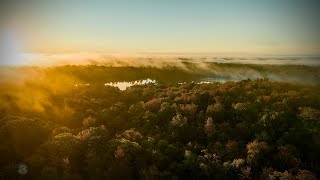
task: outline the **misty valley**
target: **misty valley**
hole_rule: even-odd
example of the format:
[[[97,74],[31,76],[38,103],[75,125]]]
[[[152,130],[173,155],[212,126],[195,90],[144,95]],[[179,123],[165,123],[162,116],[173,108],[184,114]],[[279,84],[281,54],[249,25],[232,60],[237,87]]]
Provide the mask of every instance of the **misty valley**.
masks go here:
[[[55,0],[51,1],[23,0],[0,0],[0,180],[204,180],[316,180],[320,178],[320,0],[205,0],[201,1],[191,0]]]
[[[1,171],[0,178],[6,179],[96,179],[316,179],[320,170],[320,77],[320,70],[319,66],[293,65],[253,65],[218,63],[195,63],[185,62],[178,65],[150,66],[137,66],[75,65],[40,67],[1,67],[0,106]],[[17,173],[17,165],[28,168],[25,175]]]

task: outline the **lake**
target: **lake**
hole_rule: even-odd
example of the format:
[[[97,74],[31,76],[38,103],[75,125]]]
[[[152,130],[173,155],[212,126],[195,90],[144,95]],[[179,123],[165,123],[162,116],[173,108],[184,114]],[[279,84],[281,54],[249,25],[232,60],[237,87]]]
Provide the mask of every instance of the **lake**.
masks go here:
[[[114,82],[109,83],[105,83],[105,86],[111,86],[116,87],[123,91],[132,86],[137,85],[155,84],[157,84],[157,81],[152,79],[149,79],[148,77],[148,79],[133,81]],[[192,81],[193,83],[200,84],[208,84],[217,82],[222,83],[230,81],[240,81],[239,79],[221,78],[204,78],[198,81]],[[189,82],[187,82],[180,82],[177,84],[185,84]]]
[[[119,82],[106,83],[105,86],[109,86],[118,87],[121,91],[125,90],[129,87],[136,85],[154,84],[156,84],[156,80],[148,79],[143,79],[145,80],[140,80],[128,82],[127,81]]]

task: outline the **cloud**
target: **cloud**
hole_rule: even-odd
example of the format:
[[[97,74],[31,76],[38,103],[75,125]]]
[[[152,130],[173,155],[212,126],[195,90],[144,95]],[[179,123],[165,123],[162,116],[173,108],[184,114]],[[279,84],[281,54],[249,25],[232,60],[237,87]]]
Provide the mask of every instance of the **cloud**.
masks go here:
[[[15,65],[44,66],[76,65],[96,64],[95,65],[124,66],[149,66],[160,67],[169,65],[182,66],[182,62],[189,62],[200,63],[205,62],[228,63],[253,64],[266,64],[293,65],[291,64],[300,65],[320,65],[320,56],[273,56],[263,55],[259,56],[251,55],[238,55],[230,56],[226,55],[204,54],[190,54],[168,53],[110,53],[88,52],[75,52],[71,53],[33,53],[35,54],[25,53],[19,57],[23,57],[23,61]]]

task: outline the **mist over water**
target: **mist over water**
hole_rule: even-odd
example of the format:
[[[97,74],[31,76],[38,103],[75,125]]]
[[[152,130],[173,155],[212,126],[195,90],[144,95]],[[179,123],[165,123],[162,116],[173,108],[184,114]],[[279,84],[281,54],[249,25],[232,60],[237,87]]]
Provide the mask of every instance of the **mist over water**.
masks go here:
[[[215,82],[238,81],[248,79],[268,78],[272,81],[285,82],[320,83],[320,56],[311,55],[307,56],[263,55],[242,55],[234,56],[207,54],[190,54],[183,56],[180,54],[141,54],[114,54],[88,53],[74,53],[72,54],[25,54],[25,61],[20,65],[14,62],[11,66],[7,64],[2,65],[0,76],[0,81],[13,82],[23,82],[27,79],[31,79],[45,76],[51,76],[51,70],[58,70],[53,74],[83,81],[85,77],[86,84],[99,79],[99,83],[103,84],[114,82],[120,82],[136,84],[134,81],[149,79],[171,82],[184,82],[186,81],[207,82],[217,81]],[[105,77],[108,73],[116,71],[116,68],[124,68],[124,73],[111,76]],[[151,72],[146,72],[142,76],[138,69],[145,69],[150,68]],[[152,69],[162,71],[159,75],[152,75]],[[60,72],[63,66],[72,66],[71,70],[64,70]],[[170,78],[166,76],[166,71],[171,71],[172,75]],[[136,72],[131,72],[130,66],[136,68]],[[125,74],[129,76],[118,79]],[[86,69],[92,69],[86,73]],[[179,75],[174,71],[179,71]],[[94,68],[96,66],[101,68]]]

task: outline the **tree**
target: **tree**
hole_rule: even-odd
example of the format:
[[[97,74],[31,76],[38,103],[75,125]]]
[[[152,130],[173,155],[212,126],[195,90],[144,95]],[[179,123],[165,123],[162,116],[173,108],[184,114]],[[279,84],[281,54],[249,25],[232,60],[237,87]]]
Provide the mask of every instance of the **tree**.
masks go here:
[[[32,119],[21,117],[9,116],[1,120],[4,124],[0,128],[1,139],[4,144],[1,145],[1,149],[6,152],[1,153],[14,153],[15,158],[23,159],[31,155],[40,145],[46,141],[50,131],[48,124],[43,121],[39,119]],[[10,157],[10,154],[5,154],[5,156]]]
[[[247,159],[249,163],[251,163],[256,164],[260,158],[264,157],[263,156],[269,148],[267,144],[268,143],[262,142],[257,141],[259,140],[255,140],[247,144]]]

